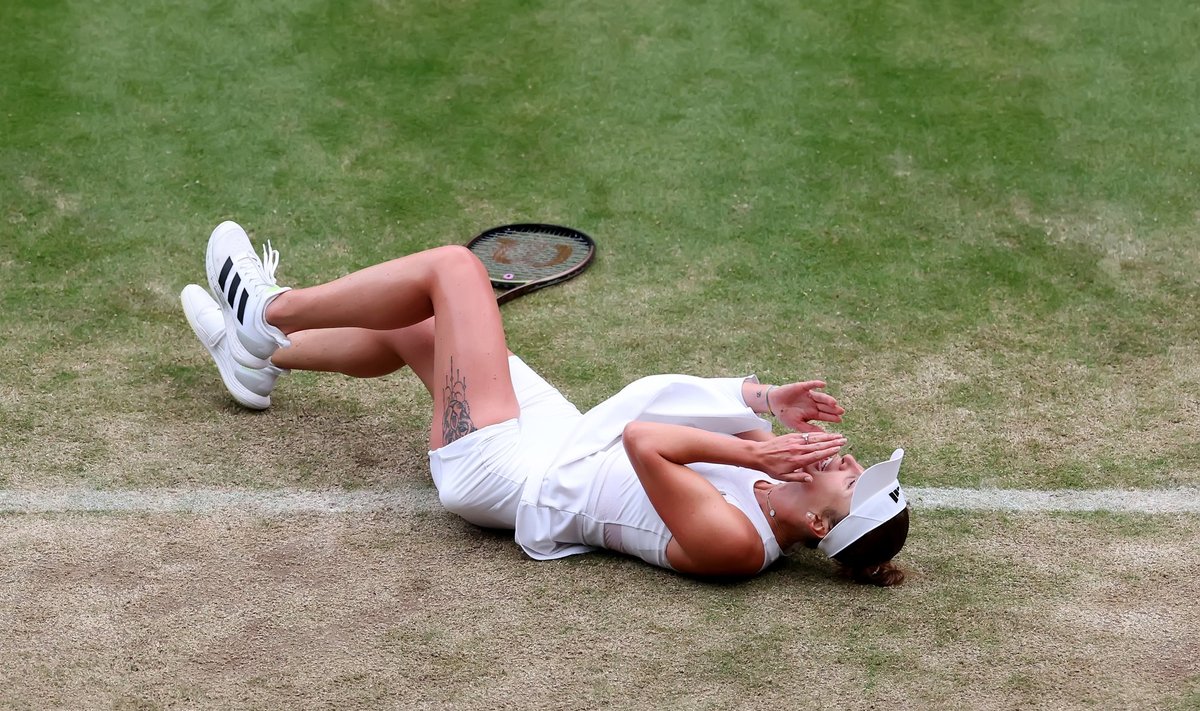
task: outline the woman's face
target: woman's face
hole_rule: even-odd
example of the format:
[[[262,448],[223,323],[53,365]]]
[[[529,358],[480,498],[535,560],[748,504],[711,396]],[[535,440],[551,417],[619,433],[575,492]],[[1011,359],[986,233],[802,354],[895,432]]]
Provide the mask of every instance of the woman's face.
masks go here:
[[[807,483],[808,503],[813,511],[822,512],[827,509],[833,509],[841,518],[849,513],[851,499],[856,484],[864,469],[851,455],[834,455],[828,459],[806,467],[805,471],[812,476],[812,481]]]

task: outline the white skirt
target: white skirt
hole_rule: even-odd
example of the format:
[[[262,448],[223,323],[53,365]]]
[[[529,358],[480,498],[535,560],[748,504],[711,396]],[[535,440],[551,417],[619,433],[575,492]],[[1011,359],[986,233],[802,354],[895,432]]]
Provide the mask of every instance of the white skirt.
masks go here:
[[[446,509],[472,523],[483,527],[515,529],[518,506],[526,479],[530,474],[543,475],[568,432],[572,430],[581,416],[579,410],[515,355],[509,357],[509,367],[520,410],[518,418],[487,426],[429,453],[431,474],[442,504]]]

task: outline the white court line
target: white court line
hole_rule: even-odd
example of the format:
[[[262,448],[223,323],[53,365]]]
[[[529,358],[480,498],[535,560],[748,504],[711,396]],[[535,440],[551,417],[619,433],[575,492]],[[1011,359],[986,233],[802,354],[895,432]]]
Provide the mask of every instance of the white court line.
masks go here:
[[[21,514],[80,512],[103,513],[204,513],[220,511],[241,512],[264,515],[394,511],[398,513],[441,510],[436,493],[432,488],[409,485],[381,490],[321,490],[277,489],[268,490],[184,489],[114,490],[75,489],[0,490],[0,513]],[[1105,490],[1063,490],[1055,491],[911,487],[904,490],[914,509],[945,509],[975,511],[1056,512],[1200,513],[1200,488]]]
[[[1190,487],[1173,489],[1059,490],[1052,491],[1028,490],[945,488],[914,488],[904,490],[914,508],[952,509],[978,511],[1050,512],[1190,513],[1200,513],[1200,488]]]
[[[289,489],[256,490],[240,489],[178,489],[112,490],[78,489],[0,490],[0,513],[118,512],[145,513],[205,513],[219,511],[242,511],[259,514],[326,513],[368,512],[393,510],[403,512],[427,511],[441,508],[433,488],[409,486],[384,490],[311,490]]]

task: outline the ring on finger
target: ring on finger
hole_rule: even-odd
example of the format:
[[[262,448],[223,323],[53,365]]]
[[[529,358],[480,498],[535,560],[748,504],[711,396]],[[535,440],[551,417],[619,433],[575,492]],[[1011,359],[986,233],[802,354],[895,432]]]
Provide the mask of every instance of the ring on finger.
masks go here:
[[[807,433],[803,433],[802,437],[805,444],[809,444],[809,434]]]

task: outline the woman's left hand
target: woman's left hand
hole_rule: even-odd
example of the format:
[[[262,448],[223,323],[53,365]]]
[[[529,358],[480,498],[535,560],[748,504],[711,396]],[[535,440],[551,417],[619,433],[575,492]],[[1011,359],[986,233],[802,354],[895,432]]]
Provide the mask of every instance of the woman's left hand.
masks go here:
[[[773,387],[768,391],[768,402],[770,409],[783,425],[798,432],[823,432],[822,428],[812,423],[812,421],[841,422],[845,410],[839,405],[834,397],[818,390],[826,385],[824,381],[814,380]]]
[[[757,453],[758,463],[755,468],[775,478],[787,481],[812,481],[812,475],[803,470],[806,468],[836,454],[847,441],[842,434],[820,432],[818,433],[790,433],[757,444]]]

